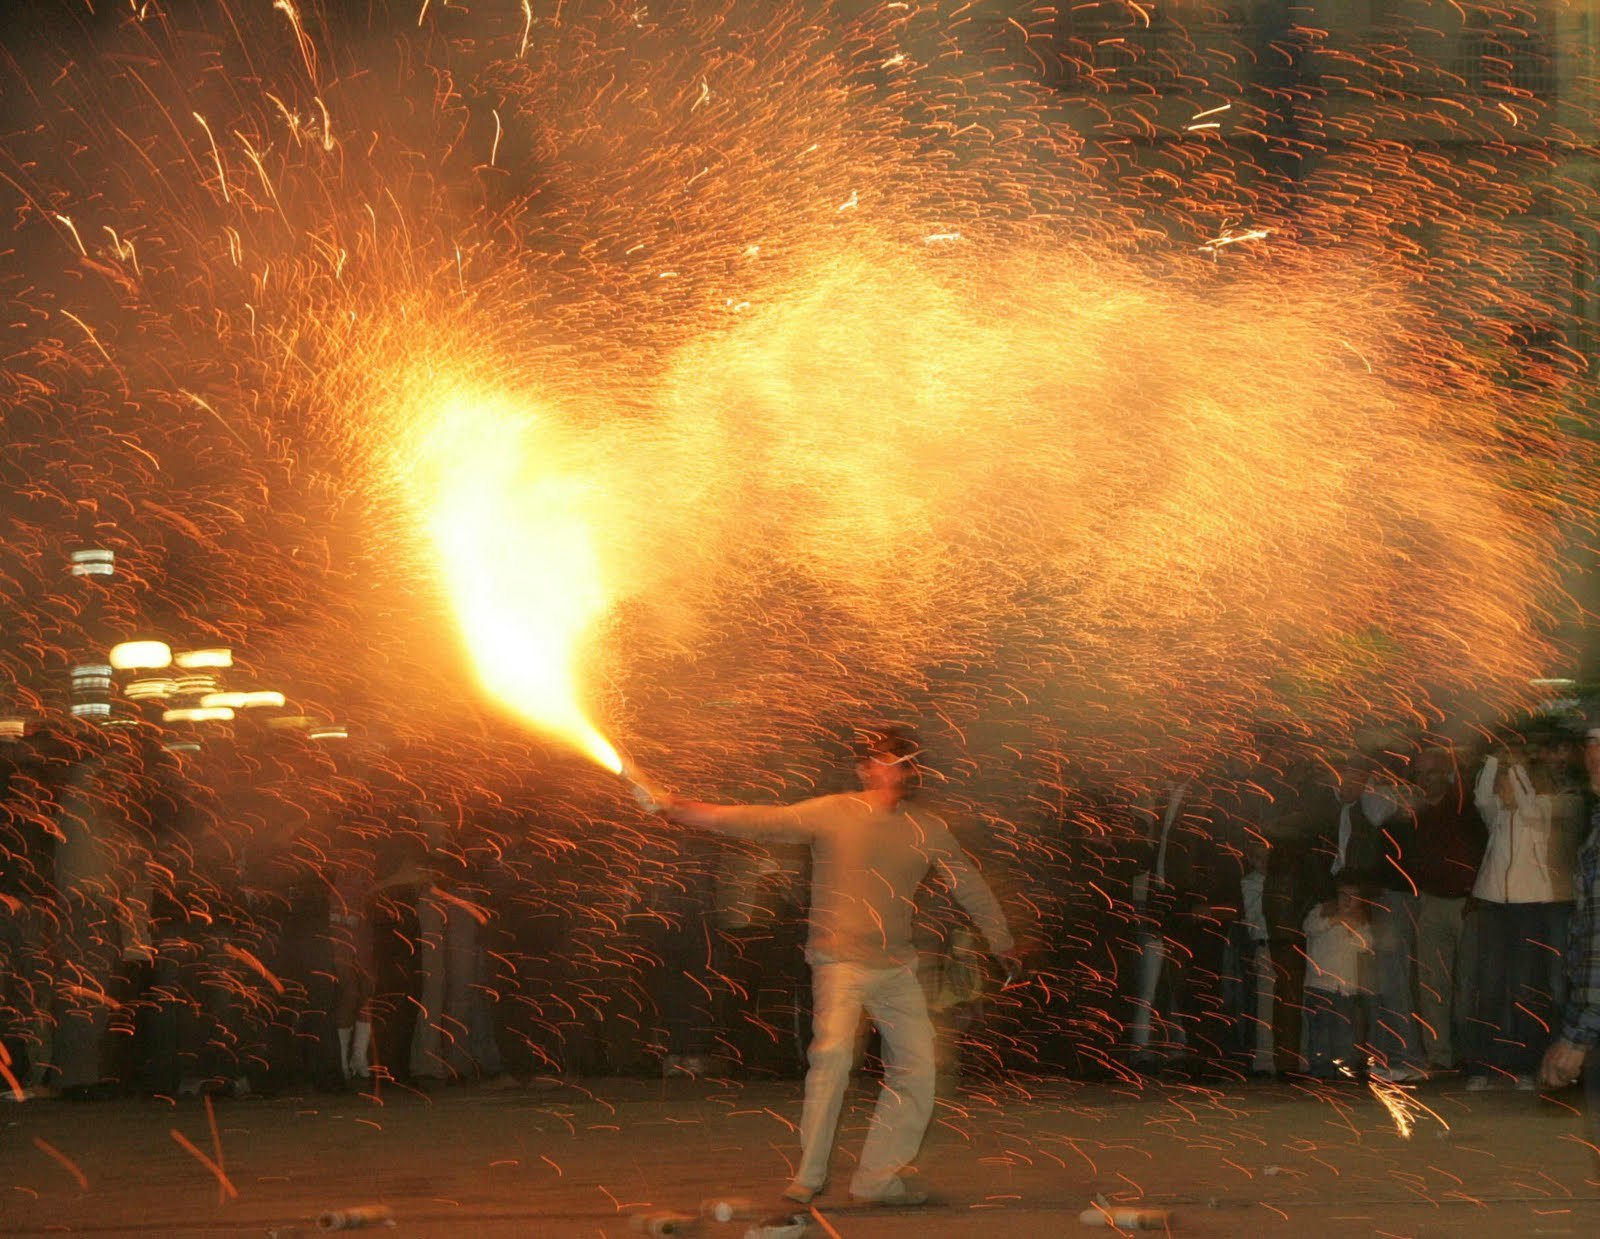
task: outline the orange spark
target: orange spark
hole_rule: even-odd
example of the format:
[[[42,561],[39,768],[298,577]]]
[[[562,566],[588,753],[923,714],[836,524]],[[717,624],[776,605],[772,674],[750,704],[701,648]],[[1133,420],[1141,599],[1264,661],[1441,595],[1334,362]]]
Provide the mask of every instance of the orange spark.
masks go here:
[[[89,1185],[87,1177],[77,1163],[52,1144],[41,1137],[35,1136],[33,1140],[34,1145],[64,1167],[77,1182],[81,1190],[88,1190]]]

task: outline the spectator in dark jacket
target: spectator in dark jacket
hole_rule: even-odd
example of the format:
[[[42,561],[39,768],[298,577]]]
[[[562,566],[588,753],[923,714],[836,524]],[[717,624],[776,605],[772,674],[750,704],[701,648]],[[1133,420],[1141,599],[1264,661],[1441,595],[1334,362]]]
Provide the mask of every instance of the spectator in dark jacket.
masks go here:
[[[1484,826],[1468,795],[1453,753],[1441,747],[1423,751],[1414,762],[1419,796],[1413,807],[1414,839],[1408,870],[1419,891],[1417,978],[1423,1052],[1430,1072],[1455,1070],[1459,1028],[1473,1007],[1472,957],[1466,943],[1466,911],[1487,840]]]
[[[1228,925],[1238,916],[1240,864],[1216,844],[1222,828],[1217,800],[1193,779],[1169,781],[1147,809],[1140,870],[1132,885],[1132,899],[1139,925],[1140,954],[1129,1033],[1136,1065],[1144,1070],[1187,1058],[1194,1067],[1224,1063],[1230,1023],[1220,990]]]
[[[1398,791],[1382,777],[1375,762],[1358,753],[1343,765],[1334,791],[1319,812],[1320,822],[1308,859],[1307,887],[1316,903],[1325,903],[1341,888],[1357,888],[1370,902],[1372,945],[1372,1015],[1368,1047],[1375,1076],[1396,1082],[1420,1078],[1425,1074],[1416,1015],[1414,967],[1418,909],[1417,887],[1409,873],[1411,822],[1408,815],[1400,811]]]

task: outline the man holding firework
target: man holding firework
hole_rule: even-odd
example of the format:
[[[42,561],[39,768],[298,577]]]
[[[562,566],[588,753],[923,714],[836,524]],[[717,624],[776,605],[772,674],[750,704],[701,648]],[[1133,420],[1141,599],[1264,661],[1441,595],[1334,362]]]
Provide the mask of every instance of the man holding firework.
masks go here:
[[[915,969],[912,923],[916,890],[936,865],[1011,976],[1020,968],[1015,946],[998,903],[941,818],[910,803],[917,779],[918,745],[905,730],[882,728],[864,732],[856,746],[856,770],[863,790],[773,807],[715,805],[679,799],[632,774],[643,807],[682,825],[757,841],[810,843],[814,855],[807,955],[813,971],[814,1024],[801,1125],[802,1158],[785,1198],[805,1205],[821,1192],[826,1181],[838,1118],[854,1064],[857,1033],[863,1011],[878,1028],[883,1045],[884,1079],[850,1195],[859,1200],[892,1204],[920,1204],[927,1196],[899,1175],[916,1154],[932,1114],[936,1070],[934,1031]]]

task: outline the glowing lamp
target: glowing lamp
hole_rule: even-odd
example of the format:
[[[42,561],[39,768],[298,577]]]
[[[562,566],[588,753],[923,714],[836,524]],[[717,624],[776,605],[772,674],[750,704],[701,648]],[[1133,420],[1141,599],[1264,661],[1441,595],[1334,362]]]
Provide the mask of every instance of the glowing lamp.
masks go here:
[[[346,740],[349,736],[347,727],[340,725],[326,725],[313,728],[308,732],[308,739],[321,741],[328,740]]]
[[[184,669],[228,668],[233,665],[232,650],[227,648],[212,648],[178,652],[174,658],[177,666]]]
[[[18,717],[0,718],[0,740],[10,741],[24,738],[26,731],[26,719]]]
[[[182,707],[165,710],[163,714],[163,722],[195,722],[226,721],[235,718],[234,710],[227,707]]]
[[[246,693],[234,691],[207,692],[199,699],[199,707],[204,708],[229,708],[236,709],[242,706]]]
[[[171,649],[166,643],[152,640],[141,640],[121,643],[111,648],[108,658],[112,667],[118,670],[158,669],[170,666],[173,660]]]
[[[240,704],[242,708],[249,709],[266,707],[281,708],[286,704],[286,699],[283,693],[273,690],[257,690],[241,693],[242,700]]]

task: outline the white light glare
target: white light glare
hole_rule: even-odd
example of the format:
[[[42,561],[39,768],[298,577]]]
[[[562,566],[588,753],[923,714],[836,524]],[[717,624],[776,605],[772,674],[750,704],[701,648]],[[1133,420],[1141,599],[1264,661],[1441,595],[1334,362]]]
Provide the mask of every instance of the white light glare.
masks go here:
[[[166,710],[163,714],[163,722],[199,722],[232,720],[235,716],[234,710],[226,707],[184,707]]]
[[[119,670],[156,669],[168,667],[173,661],[171,649],[166,643],[152,640],[138,640],[118,644],[110,649],[109,660],[112,667]]]
[[[227,668],[233,665],[232,650],[227,648],[213,648],[179,652],[175,657],[176,664],[181,668],[188,669],[211,668]]]

